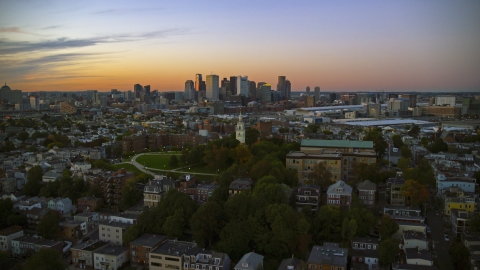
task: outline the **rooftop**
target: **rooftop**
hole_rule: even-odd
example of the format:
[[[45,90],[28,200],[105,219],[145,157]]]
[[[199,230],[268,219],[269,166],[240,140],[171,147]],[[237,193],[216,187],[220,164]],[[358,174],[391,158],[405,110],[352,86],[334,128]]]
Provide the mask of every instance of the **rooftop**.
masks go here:
[[[361,141],[339,140],[323,140],[307,139],[303,139],[301,143],[301,147],[315,147],[336,148],[373,148],[373,141]]]
[[[152,247],[159,243],[163,242],[168,239],[164,235],[148,234],[143,234],[143,235],[139,237],[131,242],[130,241],[130,245],[136,245],[141,246]]]
[[[188,242],[173,240],[168,240],[153,250],[151,253],[156,254],[162,254],[167,255],[180,256],[185,253],[190,249],[196,247],[196,244],[193,242]]]
[[[111,255],[117,256],[128,251],[130,247],[126,246],[118,246],[111,244],[109,244],[95,251],[96,254],[100,254]]]
[[[313,247],[308,260],[309,263],[322,264],[328,264],[334,266],[346,266],[347,262],[348,248],[340,248],[338,243],[333,243],[325,242],[323,246],[319,246],[317,245],[313,246]]]
[[[14,226],[7,228],[0,231],[0,235],[3,236],[7,236],[18,232],[23,230],[24,229],[20,226]]]

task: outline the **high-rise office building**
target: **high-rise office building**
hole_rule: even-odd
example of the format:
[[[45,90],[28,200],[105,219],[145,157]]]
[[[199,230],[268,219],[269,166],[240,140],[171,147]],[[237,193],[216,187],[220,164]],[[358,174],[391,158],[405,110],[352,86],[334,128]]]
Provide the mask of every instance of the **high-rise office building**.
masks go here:
[[[146,95],[150,95],[150,85],[146,85],[145,87],[144,85],[144,94]]]
[[[286,96],[286,76],[278,76],[278,79],[276,91],[282,98]]]
[[[261,94],[261,99],[260,97],[261,102],[265,102],[267,103],[271,102],[271,85],[269,84],[263,83],[260,87],[259,91]]]
[[[30,98],[30,106],[32,110],[36,110],[39,109],[39,98],[37,96],[31,95]]]
[[[184,95],[184,99],[187,100],[195,100],[195,85],[193,81],[191,80],[187,80],[185,83]]]
[[[143,90],[143,89],[142,85],[138,84],[135,84],[134,87],[134,97],[136,98],[140,98],[142,94]]]
[[[242,95],[246,97],[248,96],[248,76],[237,76],[237,86],[236,84],[237,91],[237,95]]]
[[[409,107],[411,108],[415,108],[417,105],[417,95],[415,94],[402,94],[401,97],[404,98],[408,98],[409,100]]]
[[[308,85],[306,88],[306,94],[309,95],[310,95],[310,88]]]
[[[237,93],[237,77],[235,76],[230,76],[230,89],[231,95],[236,95]]]
[[[210,100],[219,100],[219,76],[217,75],[207,75],[206,78],[206,98]]]
[[[256,85],[255,81],[249,81],[249,84],[248,97],[256,97]]]
[[[285,92],[284,99],[290,99],[291,95],[291,82],[288,80],[286,80],[285,85]]]
[[[202,79],[202,74],[196,74],[195,86],[195,90],[198,91],[202,90],[201,89]]]
[[[316,101],[317,103],[320,99],[320,87],[318,86],[317,85],[314,89],[315,102]]]
[[[94,92],[96,93],[93,93],[92,98],[92,104],[95,105],[100,105],[101,102],[99,93],[98,92]]]
[[[259,82],[258,84],[257,82],[256,98],[256,99],[261,100],[262,98],[262,96],[261,87],[267,83],[265,82]]]

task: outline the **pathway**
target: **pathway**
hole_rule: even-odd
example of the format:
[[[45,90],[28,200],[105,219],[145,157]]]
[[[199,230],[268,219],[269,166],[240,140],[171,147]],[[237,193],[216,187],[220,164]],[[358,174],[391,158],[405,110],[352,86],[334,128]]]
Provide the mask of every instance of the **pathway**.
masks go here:
[[[155,153],[141,153],[134,156],[127,162],[122,162],[117,164],[131,164],[141,171],[147,174],[154,176],[156,174],[155,173],[151,171],[165,172],[184,173],[186,174],[191,173],[191,174],[200,175],[216,176],[219,174],[202,173],[186,171],[182,171],[181,169],[183,169],[188,168],[192,166],[197,166],[195,165],[185,166],[169,170],[163,169],[149,168],[137,162],[136,160],[139,156],[146,155],[172,155],[167,152],[168,153],[159,153],[153,152]]]

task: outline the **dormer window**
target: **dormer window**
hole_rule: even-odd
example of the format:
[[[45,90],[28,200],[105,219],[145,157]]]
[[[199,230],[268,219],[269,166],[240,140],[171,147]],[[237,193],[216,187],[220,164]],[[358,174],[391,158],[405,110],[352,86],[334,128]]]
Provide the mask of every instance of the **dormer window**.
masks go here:
[[[247,262],[243,262],[242,265],[242,267],[248,267],[249,263]]]

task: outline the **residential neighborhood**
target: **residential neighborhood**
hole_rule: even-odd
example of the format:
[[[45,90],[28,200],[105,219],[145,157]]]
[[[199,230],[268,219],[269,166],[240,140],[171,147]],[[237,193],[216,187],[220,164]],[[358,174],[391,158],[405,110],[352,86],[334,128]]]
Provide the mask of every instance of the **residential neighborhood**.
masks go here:
[[[13,265],[15,260],[22,264],[47,251],[58,255],[58,261],[70,269],[200,269],[204,270],[253,269],[453,269],[463,265],[475,270],[480,261],[476,250],[480,248],[479,181],[480,173],[479,157],[480,141],[478,120],[429,116],[392,118],[389,108],[372,118],[365,110],[361,120],[345,114],[311,110],[303,105],[304,96],[297,96],[292,102],[275,108],[242,106],[241,102],[225,104],[223,115],[186,110],[191,104],[174,102],[166,108],[141,111],[134,106],[127,110],[86,104],[75,113],[66,113],[61,110],[31,111],[1,120],[1,201],[0,241],[4,258]],[[106,100],[110,106],[119,101],[112,92]],[[71,95],[67,99],[78,100],[80,96]],[[391,96],[386,105],[397,101]],[[347,104],[346,97],[335,98]],[[217,106],[207,103],[195,106]]]

